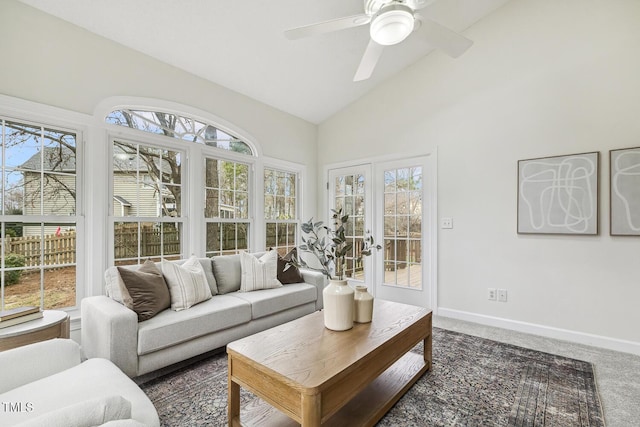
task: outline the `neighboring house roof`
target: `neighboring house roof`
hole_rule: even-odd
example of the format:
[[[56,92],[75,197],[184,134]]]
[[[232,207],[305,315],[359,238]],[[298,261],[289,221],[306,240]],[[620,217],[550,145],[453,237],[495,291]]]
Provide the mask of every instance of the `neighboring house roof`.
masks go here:
[[[131,202],[128,201],[124,198],[120,196],[114,195],[113,198],[122,205],[127,207],[131,207],[132,206]]]
[[[41,156],[44,152],[44,166],[43,170],[48,171],[56,171],[60,172],[64,171],[69,172],[76,172],[76,156],[74,151],[65,146],[61,146],[59,147],[44,147],[43,151],[38,152],[31,157],[20,166],[23,169],[36,170],[40,171],[42,166],[41,163]]]

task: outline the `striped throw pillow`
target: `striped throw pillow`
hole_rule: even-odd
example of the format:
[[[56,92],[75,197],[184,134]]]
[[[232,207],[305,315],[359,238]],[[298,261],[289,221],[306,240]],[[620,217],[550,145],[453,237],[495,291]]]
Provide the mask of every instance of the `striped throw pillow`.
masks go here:
[[[241,252],[241,283],[240,292],[248,292],[263,289],[267,289],[281,287],[282,285],[277,278],[277,251],[271,250],[266,253],[259,258],[245,252]]]
[[[211,291],[207,281],[205,273],[197,257],[193,256],[181,265],[171,262],[163,261],[161,265],[163,274],[168,285],[171,297],[171,310],[178,311],[187,309],[196,304],[212,298]]]

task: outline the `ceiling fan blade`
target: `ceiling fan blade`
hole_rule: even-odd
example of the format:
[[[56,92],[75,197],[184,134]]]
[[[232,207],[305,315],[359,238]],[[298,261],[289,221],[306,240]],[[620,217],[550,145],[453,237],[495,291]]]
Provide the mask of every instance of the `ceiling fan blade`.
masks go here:
[[[368,79],[371,75],[382,53],[384,46],[380,45],[376,43],[371,39],[364,53],[358,68],[354,77],[353,81],[360,81]]]
[[[416,15],[415,17],[421,21],[421,27],[420,29],[426,37],[427,41],[434,47],[444,52],[451,57],[456,58],[463,54],[466,50],[470,48],[473,43],[473,41],[450,29],[422,16]]]
[[[361,14],[327,21],[291,29],[284,32],[285,37],[292,40],[315,35],[322,34],[364,25],[370,22],[371,18],[365,14]]]

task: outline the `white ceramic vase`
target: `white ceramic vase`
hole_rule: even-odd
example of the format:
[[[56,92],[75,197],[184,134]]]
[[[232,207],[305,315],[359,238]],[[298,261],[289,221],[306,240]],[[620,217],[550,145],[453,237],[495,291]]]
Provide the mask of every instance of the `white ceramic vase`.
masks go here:
[[[354,290],[348,284],[347,280],[339,280],[331,279],[323,291],[324,317],[324,323],[326,328],[336,331],[343,331],[353,328],[354,310]]]
[[[361,323],[368,323],[372,321],[373,307],[373,296],[367,291],[367,287],[363,285],[358,285],[355,287],[354,302],[354,322]]]

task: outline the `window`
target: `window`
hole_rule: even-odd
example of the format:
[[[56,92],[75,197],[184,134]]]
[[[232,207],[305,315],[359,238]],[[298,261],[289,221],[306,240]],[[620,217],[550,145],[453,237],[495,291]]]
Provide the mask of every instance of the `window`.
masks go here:
[[[172,113],[124,108],[112,111],[104,120],[108,123],[145,132],[144,140],[131,133],[131,138],[116,138],[113,145],[112,193],[113,213],[114,262],[118,264],[140,263],[146,259],[182,259],[187,254],[204,250],[207,256],[235,253],[250,248],[250,187],[254,150],[245,142],[228,132],[199,120]],[[186,238],[190,233],[194,236],[201,233],[206,237],[187,246]],[[201,183],[189,193],[183,185],[187,183]],[[182,161],[187,158],[194,159],[188,163]]]
[[[72,307],[76,305],[76,272],[77,260],[76,247],[78,216],[78,174],[77,167],[78,131],[69,130],[15,121],[0,119],[0,139],[2,147],[2,180],[0,229],[2,237],[0,252],[0,310],[30,305],[48,309]]]
[[[252,150],[245,142],[213,126],[194,119],[170,113],[146,111],[130,109],[119,109],[111,112],[106,118],[107,123],[118,125],[151,133],[179,139],[184,141],[201,143],[210,146],[244,154],[253,155]]]
[[[423,184],[422,167],[408,167],[404,168],[384,170],[384,283],[396,286],[411,288],[422,289],[422,204]]]
[[[205,210],[204,214],[206,225],[206,256],[238,253],[242,250],[249,250],[249,165],[237,162],[212,158],[205,158]]]
[[[296,231],[298,226],[297,203],[297,190],[296,186],[298,177],[297,173],[265,168],[264,173],[264,216],[266,224],[266,249],[274,248],[283,256],[296,246]]]
[[[116,140],[113,144],[113,164],[112,183],[114,227],[114,260],[116,264],[124,264],[139,263],[145,259],[181,258],[182,204],[182,152],[165,149],[151,145]]]

